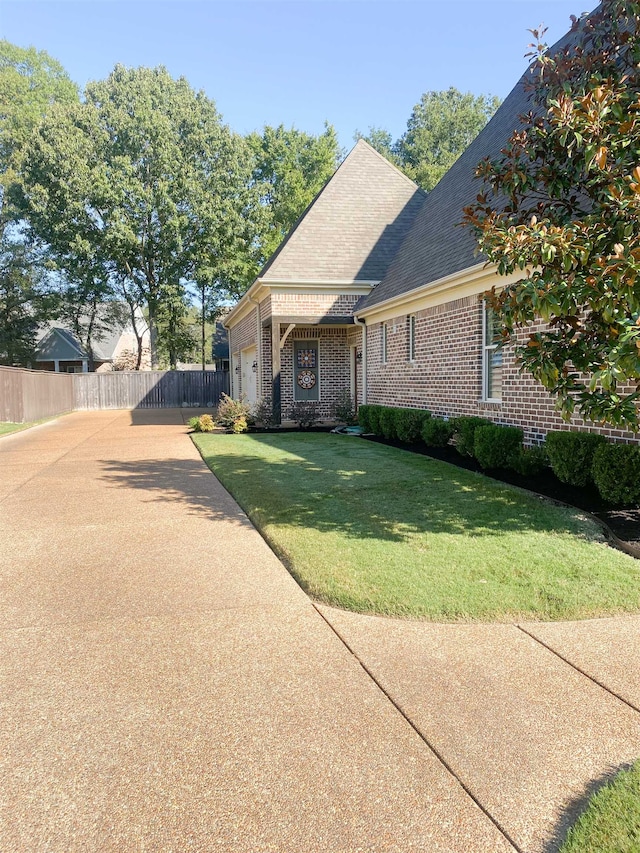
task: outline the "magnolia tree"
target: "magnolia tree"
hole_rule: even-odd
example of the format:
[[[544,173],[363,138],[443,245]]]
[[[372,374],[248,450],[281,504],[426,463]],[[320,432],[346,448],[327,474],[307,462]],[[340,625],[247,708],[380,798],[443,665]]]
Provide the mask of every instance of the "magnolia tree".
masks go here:
[[[476,230],[480,248],[503,276],[523,271],[522,280],[486,295],[501,319],[501,342],[514,344],[522,370],[530,372],[556,398],[563,416],[568,419],[575,410],[591,421],[639,430],[640,360],[640,2],[604,0],[594,14],[580,20],[573,19],[573,37],[555,54],[544,51],[543,31],[532,30],[537,42],[532,70],[533,107],[497,159],[485,159],[476,170],[485,185],[474,204],[465,209],[465,222]]]

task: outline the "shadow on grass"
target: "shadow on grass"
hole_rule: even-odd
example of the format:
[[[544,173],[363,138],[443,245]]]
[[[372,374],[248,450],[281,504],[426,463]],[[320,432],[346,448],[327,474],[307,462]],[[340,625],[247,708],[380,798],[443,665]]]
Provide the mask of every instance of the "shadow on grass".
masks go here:
[[[483,477],[425,457],[408,456],[401,451],[355,439],[318,434],[267,434],[243,436],[197,436],[196,443],[208,464],[258,526],[274,524],[326,531],[339,531],[351,538],[403,541],[425,532],[473,537],[501,536],[511,532],[568,533],[583,535],[583,523],[554,505]]]
[[[552,835],[543,848],[543,853],[557,853],[565,842],[570,829],[586,810],[592,797],[606,785],[612,782],[621,771],[629,770],[633,765],[625,762],[617,767],[613,767],[588,783],[580,794],[572,799],[564,810],[554,828]]]

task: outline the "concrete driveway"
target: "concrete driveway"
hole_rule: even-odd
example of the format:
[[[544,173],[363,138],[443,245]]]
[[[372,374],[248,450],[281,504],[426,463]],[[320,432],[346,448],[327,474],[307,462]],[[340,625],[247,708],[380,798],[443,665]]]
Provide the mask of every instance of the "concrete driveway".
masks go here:
[[[570,625],[489,626],[416,624],[347,614],[311,604],[229,496],[204,465],[184,431],[182,411],[166,411],[77,413],[0,441],[0,851],[32,853],[187,851],[553,851],[567,820],[598,778],[640,755],[640,622],[636,617]]]

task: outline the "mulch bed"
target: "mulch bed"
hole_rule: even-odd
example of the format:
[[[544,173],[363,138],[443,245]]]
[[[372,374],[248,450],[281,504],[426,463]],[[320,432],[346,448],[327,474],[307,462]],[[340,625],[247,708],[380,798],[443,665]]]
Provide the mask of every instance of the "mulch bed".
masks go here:
[[[634,556],[640,558],[640,508],[622,509],[612,509],[610,505],[604,502],[595,487],[580,488],[561,483],[549,467],[536,476],[525,477],[511,470],[500,469],[489,472],[483,471],[475,459],[470,457],[463,457],[451,446],[440,448],[428,447],[423,444],[409,445],[372,436],[366,436],[366,439],[396,447],[443,461],[464,469],[481,473],[492,478],[545,496],[549,498],[589,512],[605,524],[623,549]]]

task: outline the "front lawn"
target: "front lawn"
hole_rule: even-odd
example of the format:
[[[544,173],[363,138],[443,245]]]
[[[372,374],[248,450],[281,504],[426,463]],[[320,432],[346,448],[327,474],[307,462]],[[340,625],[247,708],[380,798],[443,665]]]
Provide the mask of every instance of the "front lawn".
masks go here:
[[[571,829],[564,844],[561,849],[561,853],[637,853],[640,849],[640,760],[633,767],[618,774],[615,779],[596,793],[592,798],[587,809]]]
[[[640,562],[607,546],[597,525],[583,515],[476,474],[420,455],[360,439],[317,433],[275,433],[244,435],[193,435],[194,441],[213,472],[230,491],[306,591],[319,600],[351,610],[441,620],[573,619],[640,609]]]
[[[0,436],[25,429],[33,425],[30,423],[22,423],[4,422],[0,422]]]

